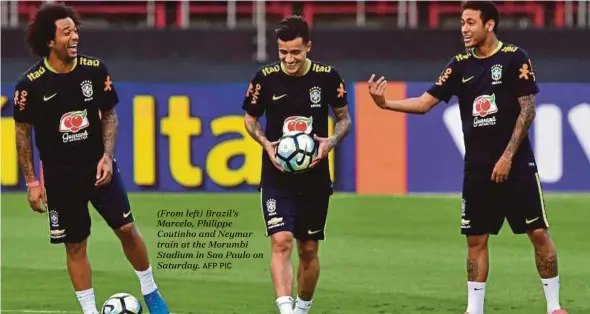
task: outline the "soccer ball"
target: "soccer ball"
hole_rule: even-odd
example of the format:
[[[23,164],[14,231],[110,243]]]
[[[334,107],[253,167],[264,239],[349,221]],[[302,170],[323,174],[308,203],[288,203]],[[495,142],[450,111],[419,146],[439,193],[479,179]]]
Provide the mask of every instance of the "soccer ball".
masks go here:
[[[280,138],[276,150],[276,154],[285,172],[298,173],[306,171],[311,163],[312,159],[316,157],[318,153],[318,143],[309,135],[303,132],[292,132],[284,135]]]
[[[143,310],[142,306],[138,299],[131,295],[127,293],[118,293],[111,296],[107,299],[103,305],[101,310],[101,314],[142,314]]]

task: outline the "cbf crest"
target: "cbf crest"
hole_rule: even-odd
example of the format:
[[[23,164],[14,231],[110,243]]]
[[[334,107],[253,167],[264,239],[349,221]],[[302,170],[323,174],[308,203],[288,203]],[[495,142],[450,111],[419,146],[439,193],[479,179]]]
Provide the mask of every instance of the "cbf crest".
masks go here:
[[[321,107],[321,88],[317,86],[315,86],[310,89],[310,95],[311,107],[313,108],[317,107]]]
[[[502,82],[500,81],[502,77],[502,65],[498,64],[495,65],[491,67],[491,76],[493,80],[492,85],[501,84]]]
[[[93,92],[93,86],[91,81],[90,80],[86,80],[81,83],[81,88],[84,98],[85,96],[85,101],[89,101],[92,100]]]
[[[53,210],[52,209],[49,213],[51,225],[53,227],[58,227],[59,225],[59,220],[57,211]]]
[[[271,198],[266,201],[266,205],[269,216],[272,216],[276,214],[275,212],[276,210],[276,200]]]

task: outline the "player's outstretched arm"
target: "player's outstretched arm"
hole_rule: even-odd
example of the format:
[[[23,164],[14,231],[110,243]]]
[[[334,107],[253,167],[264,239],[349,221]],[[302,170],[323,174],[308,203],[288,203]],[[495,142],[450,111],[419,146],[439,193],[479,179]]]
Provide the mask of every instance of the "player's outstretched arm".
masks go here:
[[[373,73],[368,81],[369,85],[369,92],[376,105],[383,109],[400,112],[415,114],[424,114],[431,110],[440,100],[428,93],[424,93],[419,97],[397,100],[385,100],[385,93],[387,86],[387,81],[383,76],[376,81],[374,81],[375,76]]]

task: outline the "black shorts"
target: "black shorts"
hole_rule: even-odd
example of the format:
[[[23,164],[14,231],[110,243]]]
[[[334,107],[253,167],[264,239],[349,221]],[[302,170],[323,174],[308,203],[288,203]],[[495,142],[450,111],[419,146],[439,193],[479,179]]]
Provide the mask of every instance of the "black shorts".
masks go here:
[[[278,189],[273,189],[263,188],[261,191],[261,203],[266,229],[266,235],[269,236],[280,231],[287,231],[292,233],[297,240],[324,240],[329,203],[331,192],[295,192]]]
[[[514,234],[522,234],[535,229],[549,227],[541,185],[538,173],[531,172],[523,174],[510,174],[507,181],[500,183],[491,182],[491,175],[475,174],[466,173],[463,182],[461,233],[467,235],[498,234],[506,218]]]
[[[130,204],[116,162],[113,162],[113,175],[110,183],[101,187],[96,187],[96,168],[81,172],[60,171],[44,165],[43,171],[48,207],[50,231],[50,242],[55,244],[60,243],[80,243],[90,235],[91,223],[88,207],[89,201],[111,228],[116,229],[134,220],[130,210]]]

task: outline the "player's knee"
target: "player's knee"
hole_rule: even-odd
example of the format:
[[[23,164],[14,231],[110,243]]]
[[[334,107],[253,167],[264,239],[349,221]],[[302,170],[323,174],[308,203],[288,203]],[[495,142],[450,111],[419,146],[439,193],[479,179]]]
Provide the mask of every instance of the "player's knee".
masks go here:
[[[139,234],[133,223],[128,223],[116,229],[116,233],[118,237],[122,240],[131,240],[136,237],[140,235]]]
[[[288,254],[291,252],[292,248],[293,239],[291,234],[286,232],[281,232],[274,234],[271,239],[272,243],[272,253],[275,254]]]
[[[474,250],[478,251],[487,249],[487,245],[489,236],[487,235],[471,235],[467,237],[468,250]]]
[[[529,237],[534,245],[537,246],[542,246],[550,244],[551,240],[549,234],[547,230],[543,228],[539,228],[539,229],[532,230],[527,232]]]
[[[68,258],[76,260],[77,259],[85,258],[86,256],[86,240],[84,240],[84,241],[76,243],[65,243],[66,253],[68,257]]]
[[[299,260],[305,263],[309,263],[318,257],[318,245],[317,241],[307,241],[299,244],[298,249]]]

